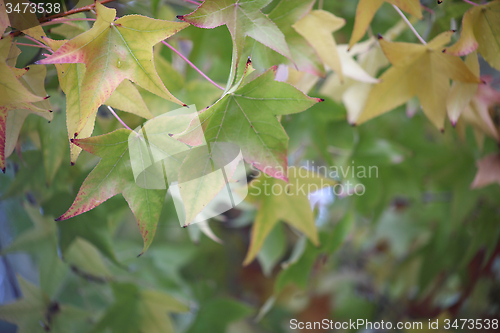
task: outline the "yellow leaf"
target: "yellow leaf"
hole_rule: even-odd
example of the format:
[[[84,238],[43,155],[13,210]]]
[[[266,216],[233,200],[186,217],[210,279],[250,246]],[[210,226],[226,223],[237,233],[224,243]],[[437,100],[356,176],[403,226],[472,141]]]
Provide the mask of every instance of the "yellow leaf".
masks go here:
[[[320,10],[314,10],[300,20],[293,24],[293,28],[309,42],[317,52],[323,63],[327,65],[333,70],[339,74],[341,78],[343,78],[340,58],[337,49],[332,33],[336,31],[345,25],[345,20],[334,15],[326,11]]]
[[[393,66],[386,71],[380,78],[382,82],[374,86],[369,95],[365,107],[356,123],[359,124],[384,113],[410,100],[413,96],[417,95],[425,114],[438,129],[443,130],[446,113],[446,101],[443,97],[449,94],[449,79],[472,83],[480,83],[480,79],[471,72],[460,58],[441,52],[442,48],[450,39],[453,32],[449,31],[441,34],[426,45],[397,42],[388,42],[383,39],[379,40],[382,50]]]
[[[350,48],[360,40],[365,34],[375,14],[385,1],[398,7],[404,11],[420,19],[423,17],[421,12],[420,1],[418,0],[360,0],[357,7],[354,27],[349,44]]]

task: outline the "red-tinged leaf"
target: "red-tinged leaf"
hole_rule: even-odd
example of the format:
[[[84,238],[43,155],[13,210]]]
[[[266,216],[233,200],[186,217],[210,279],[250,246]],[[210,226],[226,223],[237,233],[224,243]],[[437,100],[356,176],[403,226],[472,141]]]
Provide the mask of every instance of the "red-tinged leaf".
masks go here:
[[[492,154],[484,158],[477,162],[478,170],[476,175],[470,188],[481,188],[486,186],[490,184],[496,183],[500,185],[500,155],[496,154]]]
[[[460,56],[465,55],[477,50],[490,65],[500,70],[500,0],[495,0],[483,5],[474,6],[469,9],[463,17],[460,39],[453,45],[445,50],[446,53]]]
[[[84,181],[73,204],[58,220],[64,220],[91,210],[113,196],[121,193],[129,205],[136,218],[139,228],[144,240],[144,253],[152,242],[165,196],[167,190],[152,190],[139,187],[135,182],[130,163],[128,140],[132,131],[124,128],[104,135],[83,139],[77,139],[72,142],[89,153],[99,156],[101,160]]]
[[[170,101],[183,105],[178,99],[171,95],[158,76],[154,67],[152,46],[167,38],[186,27],[186,23],[164,21],[153,19],[138,15],[131,15],[123,17],[115,21],[116,10],[108,8],[96,2],[97,20],[91,29],[72,39],[60,47],[50,56],[37,62],[41,64],[85,63],[86,71],[81,86],[80,104],[84,106],[81,110],[81,115],[75,133],[81,132],[89,120],[93,118],[98,108],[108,99],[123,80],[128,79],[155,94]]]

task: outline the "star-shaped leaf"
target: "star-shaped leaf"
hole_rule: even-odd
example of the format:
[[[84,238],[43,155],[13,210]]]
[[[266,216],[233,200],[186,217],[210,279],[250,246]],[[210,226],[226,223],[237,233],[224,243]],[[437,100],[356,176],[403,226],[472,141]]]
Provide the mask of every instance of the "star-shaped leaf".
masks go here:
[[[183,105],[180,101],[170,94],[158,76],[154,68],[152,46],[186,27],[187,23],[157,20],[137,15],[131,15],[115,20],[116,10],[107,8],[96,1],[97,20],[90,30],[72,39],[60,47],[50,56],[37,62],[41,64],[84,63],[87,67],[81,85],[80,104],[83,105],[80,118],[74,136],[78,135],[85,127],[86,123],[94,117],[98,107],[106,101],[120,84],[124,80],[128,79],[167,100]]]
[[[67,271],[67,266],[61,260],[58,254],[57,243],[57,226],[52,217],[42,216],[37,208],[25,204],[25,210],[35,227],[28,230],[21,234],[1,252],[4,254],[19,252],[30,252],[37,255],[40,272],[40,283],[42,290],[49,295],[53,295],[66,275]]]
[[[480,79],[471,72],[459,57],[446,54],[441,51],[444,45],[449,42],[453,31],[448,31],[439,35],[426,45],[398,42],[390,42],[380,38],[379,42],[384,53],[393,66],[380,77],[381,83],[375,85],[371,90],[364,108],[356,123],[359,124],[384,113],[408,101],[414,96],[418,96],[424,112],[429,119],[439,130],[443,130],[446,113],[446,99],[442,96],[447,96],[449,91],[449,79],[471,83],[481,83]]]
[[[490,184],[496,183],[500,185],[500,155],[496,154],[492,154],[485,157],[477,162],[478,170],[476,175],[470,188],[481,188],[486,186]]]
[[[341,65],[341,61],[337,52],[337,47],[334,39],[332,33],[336,31],[345,25],[345,20],[323,10],[314,10],[293,25],[293,28],[309,42],[317,52],[323,63],[329,66],[333,71],[337,72],[343,81],[343,75]]]
[[[77,136],[74,135],[77,131],[83,115],[85,107],[82,101],[82,85],[86,72],[85,64],[55,64],[61,88],[66,95],[66,108],[67,126],[69,139],[90,137],[94,129],[96,113],[93,113],[83,128],[79,131]],[[148,119],[153,117],[146,105],[137,89],[129,80],[125,79],[118,86],[111,94],[105,102],[105,104],[117,109],[135,114],[141,117]],[[71,163],[75,163],[82,149],[70,143]],[[57,50],[67,41],[54,40],[46,38],[45,40],[53,50]]]
[[[445,49],[446,53],[460,56],[468,54],[477,49],[478,51],[489,64],[500,71],[500,0],[496,0],[485,4],[471,7],[463,16],[462,27],[460,38],[455,44],[450,47]]]
[[[274,81],[276,67],[274,67],[257,77],[253,73],[245,76],[240,85],[235,87],[222,98],[209,108],[200,112],[199,117],[204,129],[204,137],[208,145],[220,142],[225,142],[237,145],[241,150],[245,161],[271,176],[286,180],[286,176],[283,172],[287,165],[287,155],[288,137],[276,116],[301,112],[322,100],[309,97],[291,85],[283,82]],[[194,146],[201,144],[200,138],[195,138],[198,140],[184,142]],[[247,73],[251,71],[249,64],[247,64]]]
[[[454,127],[455,126],[461,114],[470,103],[477,91],[479,85],[476,83],[469,83],[457,81],[454,81],[450,89],[447,100],[447,109],[449,118]],[[466,57],[465,63],[474,75],[478,76],[480,75],[480,71],[477,53],[473,52]]]
[[[395,5],[404,11],[420,19],[423,17],[421,11],[420,0],[360,0],[357,6],[354,29],[353,30],[349,44],[350,48],[365,36],[366,31],[378,10],[383,4],[385,2]]]
[[[253,180],[249,185],[248,201],[258,204],[258,212],[252,229],[250,246],[243,265],[246,265],[253,261],[256,256],[259,252],[266,238],[279,221],[283,221],[306,235],[315,245],[319,245],[319,241],[314,220],[314,215],[308,198],[308,194],[326,187],[335,185],[334,181],[324,178],[319,175],[304,168],[290,167],[287,172],[289,181],[288,183],[280,179],[271,178],[263,174],[259,177]]]
[[[235,72],[235,67],[238,63],[243,51],[246,36],[250,37],[290,59],[293,59],[283,34],[278,28],[274,22],[261,12],[261,9],[269,4],[272,0],[207,0],[193,12],[187,15],[178,16],[179,19],[190,23],[197,27],[211,29],[223,25],[227,26],[231,34],[233,41],[233,63],[229,83],[232,84]]]
[[[136,184],[130,163],[129,148],[129,136],[132,131],[125,129],[120,129],[108,134],[84,139],[74,139],[73,143],[90,153],[99,156],[101,160],[84,181],[71,208],[56,220],[64,220],[91,210],[108,199],[120,193],[122,194],[135,216],[144,240],[143,252],[147,250],[153,240],[165,196],[167,190],[153,190],[141,188]]]

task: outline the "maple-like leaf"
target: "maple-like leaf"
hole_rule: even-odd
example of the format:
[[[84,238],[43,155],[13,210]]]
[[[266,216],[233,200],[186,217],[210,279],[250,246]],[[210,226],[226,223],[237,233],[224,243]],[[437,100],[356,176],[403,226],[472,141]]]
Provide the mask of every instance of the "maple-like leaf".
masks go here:
[[[349,47],[354,46],[365,34],[375,14],[385,1],[396,6],[406,12],[420,19],[423,18],[420,4],[420,0],[360,0],[357,6],[354,28],[352,32]]]
[[[90,137],[94,129],[96,113],[92,114],[83,128],[79,131],[77,136],[75,136],[80,122],[84,113],[84,105],[81,100],[82,96],[82,85],[86,72],[85,64],[55,64],[58,74],[60,86],[63,91],[66,95],[66,110],[67,126],[69,139]],[[132,113],[144,118],[149,119],[153,117],[135,86],[129,80],[125,79],[118,86],[104,103],[114,108],[124,111]],[[72,143],[70,144],[71,164],[75,163],[82,149]],[[45,37],[45,40],[53,50],[57,50],[67,41],[61,40],[53,40]]]
[[[450,79],[471,83],[481,83],[480,79],[471,72],[460,58],[442,52],[442,47],[450,41],[453,31],[449,31],[436,36],[432,41],[425,45],[400,42],[390,42],[380,38],[379,42],[384,53],[393,66],[383,73],[380,78],[381,83],[375,85],[371,90],[364,108],[355,123],[359,124],[384,113],[410,100],[413,96],[417,95],[422,106],[424,112],[429,119],[439,130],[443,130],[446,113],[446,100],[444,96],[448,96]]]
[[[112,286],[115,302],[108,307],[103,315],[96,324],[91,331],[92,333],[109,332],[133,333],[138,332],[161,333],[174,333],[174,327],[168,313],[179,313],[189,311],[189,307],[175,298],[159,290],[140,290],[136,285],[129,283],[114,283],[110,285]]]
[[[246,200],[258,204],[258,211],[252,228],[250,246],[243,264],[246,265],[253,261],[261,248],[266,238],[274,227],[279,221],[283,221],[293,227],[305,234],[315,245],[319,245],[319,241],[314,220],[314,215],[308,198],[308,194],[326,187],[335,185],[334,181],[324,178],[319,175],[304,168],[289,167],[287,174],[288,183],[280,179],[271,178],[263,174],[259,177],[253,180],[249,185],[249,192]]]
[[[283,172],[287,165],[287,155],[288,137],[276,116],[297,113],[305,110],[321,100],[321,99],[309,97],[291,85],[283,82],[275,81],[275,66],[261,75],[256,77],[252,74],[246,75],[242,82],[225,95],[209,108],[200,112],[199,117],[204,129],[204,136],[206,143],[214,145],[221,141],[238,145],[246,162],[255,165],[255,167],[271,176],[287,180]],[[195,146],[201,144],[198,137],[196,141],[185,141],[189,144]],[[247,73],[251,71],[249,64],[247,64]]]
[[[252,58],[256,66],[268,68],[274,65],[284,63],[299,70],[319,76],[325,76],[325,70],[319,57],[309,42],[296,31],[292,26],[295,23],[300,20],[310,12],[316,0],[281,0],[275,8],[269,13],[269,17],[283,33],[290,51],[293,61],[282,56],[271,49],[262,45],[261,43],[256,42],[251,46],[252,50]]]
[[[481,188],[486,186],[490,184],[496,183],[500,185],[500,155],[496,154],[492,154],[485,157],[477,162],[478,170],[476,175],[471,185],[471,188]]]
[[[460,56],[465,55],[477,50],[490,65],[500,71],[500,0],[496,0],[485,4],[471,7],[463,16],[462,27],[460,38],[454,45],[445,49],[446,53]]]
[[[10,52],[10,43],[12,43],[12,36],[8,36],[0,40],[0,167],[5,173],[6,144],[5,144],[7,127],[6,127],[8,115],[11,110],[16,110],[20,109],[42,114],[50,112],[31,103],[35,102],[40,102],[46,99],[46,94],[43,96],[39,96],[28,88],[18,78],[19,74],[16,76],[16,71],[7,65],[6,61]],[[44,89],[42,85],[36,89]],[[21,70],[26,73],[26,69]],[[51,115],[47,117],[51,120]]]
[[[24,208],[34,225],[34,227],[22,233],[16,238],[6,247],[1,252],[2,255],[19,252],[30,252],[36,255],[38,260],[40,272],[40,283],[41,289],[49,295],[53,295],[58,288],[68,272],[68,268],[62,261],[58,254],[57,225],[53,218],[47,217],[41,215],[38,207],[32,207],[25,203]]]
[[[87,122],[94,117],[98,107],[106,101],[120,84],[124,80],[129,79],[144,88],[170,101],[183,105],[184,104],[171,95],[158,76],[154,68],[152,47],[156,44],[186,27],[187,23],[157,20],[138,15],[129,15],[115,20],[116,10],[108,8],[96,1],[97,20],[90,30],[70,40],[60,47],[50,56],[37,62],[41,64],[84,63],[87,67],[81,85],[80,104],[83,106],[77,128],[75,132],[76,136],[84,129]]]
[[[101,161],[97,165],[90,173],[82,185],[72,206],[61,216],[57,220],[64,220],[91,210],[113,196],[121,193],[129,205],[136,218],[139,228],[144,240],[143,252],[149,247],[152,242],[165,196],[167,190],[153,190],[141,188],[136,184],[130,163],[129,148],[129,135],[133,132],[127,129],[120,129],[104,135],[82,139],[74,139],[73,143],[94,155],[101,157]]]
[[[21,299],[13,303],[7,304],[0,306],[0,319],[18,325],[17,333],[41,333],[49,331],[57,333],[72,332],[76,323],[78,325],[82,325],[84,320],[88,318],[88,314],[82,310],[69,305],[63,304],[50,300],[49,296],[33,284],[18,276],[18,280],[22,295]]]
[[[237,65],[242,54],[245,42],[245,37],[248,36],[288,58],[293,59],[283,34],[273,22],[265,15],[260,10],[269,4],[272,0],[206,0],[196,10],[189,14],[180,16],[178,18],[197,27],[211,29],[223,25],[227,26],[231,34],[233,42],[233,61],[229,83],[230,86],[234,78]]]
[[[337,47],[334,39],[332,33],[343,27],[345,24],[345,20],[334,15],[329,12],[322,10],[314,10],[293,25],[293,28],[311,44],[318,54],[324,64],[328,65],[331,69],[339,74],[342,80],[343,80],[341,61],[337,52]]]

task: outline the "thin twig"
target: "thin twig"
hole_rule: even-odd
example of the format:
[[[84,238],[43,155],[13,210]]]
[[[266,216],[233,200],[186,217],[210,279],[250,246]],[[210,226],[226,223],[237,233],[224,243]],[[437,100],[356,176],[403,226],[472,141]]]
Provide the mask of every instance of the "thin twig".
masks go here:
[[[402,18],[422,44],[426,45],[427,44],[425,40],[421,37],[411,23],[404,14],[395,4],[392,5],[394,8]]]
[[[42,23],[50,21],[56,18],[58,18],[71,15],[82,12],[89,11],[93,10],[95,7],[95,3],[89,5],[77,8],[61,13],[56,14],[46,17],[41,17],[39,21]],[[115,0],[101,0],[103,1],[98,1],[102,4],[108,3],[113,1]]]
[[[19,43],[15,42],[19,45],[26,45],[34,47],[38,47],[47,49],[49,52],[53,53],[53,50],[48,46],[42,43],[30,36],[26,35],[22,36],[22,37],[27,39],[35,43],[37,45],[29,44]]]
[[[194,69],[206,79],[218,88],[222,90],[224,90],[224,88],[219,85],[211,79],[204,73],[198,68],[188,59],[177,50],[165,41],[162,41],[162,43],[168,47],[178,55],[185,61]]]
[[[109,110],[118,121],[126,128],[132,131],[132,129],[128,126],[126,124],[116,113],[109,105],[107,106]]]
[[[25,46],[39,48],[43,48],[48,50],[53,53],[51,49],[50,51],[47,46],[42,46],[34,44],[23,43],[15,42],[15,45]]]
[[[183,0],[186,2],[197,5],[198,6],[201,4],[196,1],[192,0]]]
[[[469,0],[462,0],[465,2],[471,5],[475,6],[479,6],[480,5]]]

